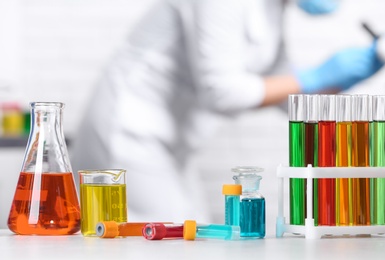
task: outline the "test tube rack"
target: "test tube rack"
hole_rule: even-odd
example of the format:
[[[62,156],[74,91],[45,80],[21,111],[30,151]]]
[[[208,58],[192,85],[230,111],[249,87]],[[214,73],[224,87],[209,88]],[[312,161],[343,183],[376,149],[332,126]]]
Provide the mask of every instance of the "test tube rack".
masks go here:
[[[303,235],[308,239],[317,239],[327,235],[337,236],[350,235],[362,235],[385,234],[385,225],[346,226],[315,226],[314,220],[312,216],[313,202],[312,195],[310,197],[310,199],[306,199],[306,217],[304,225],[292,225],[285,222],[284,209],[284,187],[285,179],[294,178],[300,178],[307,179],[306,184],[306,194],[312,194],[313,194],[313,179],[330,178],[385,178],[385,167],[313,167],[309,165],[306,167],[292,167],[280,165],[277,167],[278,187],[278,215],[276,221],[276,238],[282,237],[284,233],[287,233]]]

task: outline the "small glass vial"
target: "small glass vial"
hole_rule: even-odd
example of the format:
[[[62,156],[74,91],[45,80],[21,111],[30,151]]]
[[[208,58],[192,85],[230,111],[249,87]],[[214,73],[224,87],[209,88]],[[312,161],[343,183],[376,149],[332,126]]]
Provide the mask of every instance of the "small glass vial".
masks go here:
[[[232,225],[239,226],[240,224],[240,196],[242,193],[242,186],[238,184],[225,184],[224,186],[223,184],[222,194],[225,195],[225,225]]]
[[[236,184],[242,185],[242,190],[240,210],[240,223],[241,237],[245,237],[262,238],[265,236],[265,199],[259,191],[259,183],[262,177],[256,174],[259,172],[263,172],[262,168],[246,166],[244,167],[236,167],[231,170],[238,175],[232,176]]]

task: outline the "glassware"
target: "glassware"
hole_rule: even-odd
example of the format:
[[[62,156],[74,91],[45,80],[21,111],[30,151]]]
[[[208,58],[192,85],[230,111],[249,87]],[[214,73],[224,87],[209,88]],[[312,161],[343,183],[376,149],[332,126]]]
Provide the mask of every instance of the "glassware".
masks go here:
[[[263,171],[263,168],[253,167],[237,167],[231,170],[239,175],[232,176],[236,184],[242,185],[242,190],[240,210],[240,221],[241,237],[252,237],[263,238],[265,235],[265,199],[259,191],[259,184],[262,177],[256,174]]]
[[[304,129],[304,134],[305,136],[304,141],[304,154],[305,166],[312,165],[312,167],[318,167],[318,111],[319,107],[318,103],[319,99],[319,96],[315,94],[312,95],[304,95],[305,106]],[[318,225],[318,180],[313,178],[313,193],[312,197],[313,201],[313,207],[312,211],[315,225]],[[306,211],[306,203],[307,195],[304,200],[305,205],[304,210],[304,218],[307,218]],[[304,190],[306,187],[307,179],[305,181],[305,185]],[[306,196],[306,191],[303,192]],[[303,221],[305,219],[300,219]]]
[[[225,184],[227,185],[223,185],[222,192],[225,196],[225,225],[232,225],[239,226],[240,224],[240,196],[242,193],[242,186],[237,184]]]
[[[64,136],[62,122],[62,110],[65,104],[57,102],[35,102],[30,103],[31,111],[31,129],[19,178],[10,211],[8,222],[8,226],[11,231],[17,234],[54,235],[64,235],[76,233],[80,230],[80,212],[79,203]]]
[[[335,95],[319,95],[319,103],[318,142],[318,167],[336,167],[336,130]],[[318,225],[335,226],[335,178],[322,178],[317,180],[318,182]]]
[[[370,167],[369,154],[370,149],[369,130],[369,101],[370,103],[369,95],[354,95],[352,100],[354,111],[353,109],[352,138],[352,167]],[[370,178],[353,178],[353,225],[370,225]]]
[[[96,226],[96,235],[101,238],[113,238],[117,237],[138,236],[144,236],[143,231],[146,226],[150,222],[132,222],[120,223],[113,221],[100,221]],[[172,222],[154,222],[153,224],[160,224],[168,226],[174,223]],[[154,239],[162,239],[158,237],[160,236],[154,234]],[[183,230],[183,225],[182,228]]]
[[[96,236],[96,225],[102,221],[114,221],[119,223],[123,223],[127,222],[127,214],[126,191],[125,175],[126,171],[121,169],[102,169],[98,170],[82,170],[78,171],[80,178],[80,193],[81,215],[81,233],[85,236]]]
[[[95,230],[97,236],[103,238],[114,238],[118,236],[124,237],[129,236],[142,236],[142,231],[143,227],[148,223],[146,222],[142,222],[124,223],[120,223],[113,221],[102,221],[97,224]]]
[[[351,95],[336,95],[336,100],[336,167],[352,167],[352,158],[351,154],[352,148],[352,112]],[[336,226],[345,226],[352,225],[352,218],[353,214],[352,203],[352,178],[336,178]]]
[[[304,107],[304,95],[294,94],[296,95],[289,95],[288,101],[289,119],[289,165],[292,167],[305,167],[305,140]],[[305,225],[305,208],[306,198],[305,189],[306,180],[302,178],[290,178],[289,182],[290,204],[290,223],[294,225]]]
[[[143,237],[147,239],[148,240],[157,240],[166,239],[183,238],[184,226],[180,224],[173,224],[153,223],[148,223],[143,227],[142,232]]]
[[[385,167],[385,95],[374,95],[372,100],[373,104],[373,111],[372,109],[373,117],[373,130],[372,141],[373,147],[371,156],[373,159],[373,167]],[[385,178],[372,178],[371,185],[370,189],[372,194],[371,199],[372,221],[370,222],[374,225],[385,225],[385,205],[384,201],[385,197]]]
[[[195,238],[202,238],[232,240],[236,240],[240,239],[240,227],[238,226],[223,225],[215,224],[197,224],[195,220],[185,220],[183,227],[183,238],[186,240],[195,240]]]

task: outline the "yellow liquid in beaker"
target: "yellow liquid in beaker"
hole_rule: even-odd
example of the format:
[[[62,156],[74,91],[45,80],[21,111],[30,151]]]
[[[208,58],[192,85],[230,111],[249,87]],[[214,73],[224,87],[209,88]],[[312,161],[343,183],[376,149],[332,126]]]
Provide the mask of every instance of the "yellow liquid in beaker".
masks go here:
[[[126,184],[114,184],[110,185],[96,184],[81,184],[80,187],[81,220],[81,233],[85,236],[95,236],[96,234],[95,228],[98,222],[105,221],[127,222],[126,186]]]

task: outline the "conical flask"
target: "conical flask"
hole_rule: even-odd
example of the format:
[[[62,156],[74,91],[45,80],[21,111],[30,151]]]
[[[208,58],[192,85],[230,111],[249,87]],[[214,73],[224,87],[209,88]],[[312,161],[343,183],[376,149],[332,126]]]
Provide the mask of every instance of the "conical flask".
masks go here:
[[[20,174],[10,211],[8,222],[8,226],[10,230],[17,234],[33,235],[64,235],[76,233],[80,230],[80,207],[64,136],[62,122],[62,111],[65,104],[57,102],[34,102],[30,103],[31,111],[31,129]]]

